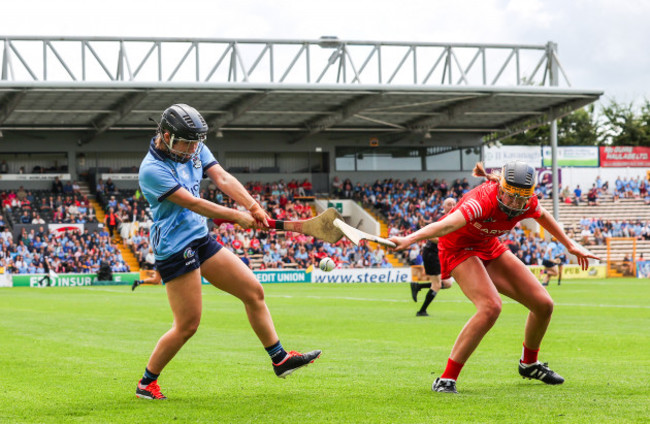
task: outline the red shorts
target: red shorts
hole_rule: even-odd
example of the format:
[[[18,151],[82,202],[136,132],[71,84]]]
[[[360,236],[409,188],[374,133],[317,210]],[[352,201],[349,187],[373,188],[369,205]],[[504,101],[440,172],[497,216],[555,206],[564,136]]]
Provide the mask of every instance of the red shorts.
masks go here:
[[[439,248],[439,257],[441,265],[441,279],[447,279],[451,277],[451,272],[460,264],[470,257],[475,256],[482,260],[485,265],[490,261],[498,257],[509,249],[501,243],[499,239],[494,238],[489,241],[469,247],[462,247],[458,249],[445,249]]]

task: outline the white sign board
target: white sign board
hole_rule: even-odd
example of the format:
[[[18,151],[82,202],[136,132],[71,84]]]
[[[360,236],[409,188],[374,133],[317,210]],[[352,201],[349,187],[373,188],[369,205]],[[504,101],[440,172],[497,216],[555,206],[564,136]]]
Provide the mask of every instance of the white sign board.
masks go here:
[[[50,180],[53,181],[57,177],[61,180],[71,180],[71,174],[0,174],[0,181],[46,181]]]
[[[330,272],[324,272],[316,268],[311,272],[311,279],[312,283],[373,283],[396,282],[408,282],[412,281],[412,277],[411,268],[393,268],[335,269]]]
[[[523,161],[535,168],[541,167],[542,161],[542,151],[540,146],[503,146],[499,147],[483,147],[483,160],[485,168],[500,168],[507,162],[515,160]]]
[[[99,177],[105,181],[110,178],[114,181],[123,180],[138,180],[139,173],[113,173],[109,174],[105,173],[100,175],[101,176]]]

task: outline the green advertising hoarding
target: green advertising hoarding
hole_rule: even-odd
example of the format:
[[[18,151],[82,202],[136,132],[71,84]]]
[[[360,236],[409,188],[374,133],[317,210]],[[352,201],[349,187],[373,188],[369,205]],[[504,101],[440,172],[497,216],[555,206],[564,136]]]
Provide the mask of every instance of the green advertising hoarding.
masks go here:
[[[255,270],[253,272],[260,283],[311,283],[312,281],[310,271],[300,269],[292,270],[265,270],[261,271]],[[211,284],[204,278],[202,278],[202,284]]]
[[[557,148],[557,162],[558,166],[570,166],[593,167],[599,167],[599,154],[597,146],[564,146]],[[543,149],[543,166],[548,167],[552,165],[552,156],[551,147],[545,146]]]
[[[304,270],[270,270],[266,271],[254,271],[256,278],[262,283],[304,283],[311,282],[311,275]]]
[[[328,201],[327,206],[329,208],[335,208],[338,212],[342,214],[343,212],[343,203],[339,201],[339,202]]]
[[[139,279],[139,273],[113,273],[113,281],[98,281],[97,274],[83,273],[75,273],[73,274],[58,274],[55,278],[51,278],[50,286],[56,287],[79,286],[104,285],[128,285],[132,284],[134,280]],[[46,274],[20,274],[11,276],[14,287],[39,287],[39,282]]]

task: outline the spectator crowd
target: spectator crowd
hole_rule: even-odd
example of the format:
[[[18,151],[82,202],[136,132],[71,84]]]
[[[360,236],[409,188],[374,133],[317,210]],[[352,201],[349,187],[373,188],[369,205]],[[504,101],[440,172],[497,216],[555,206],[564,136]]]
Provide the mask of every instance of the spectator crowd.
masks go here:
[[[99,180],[96,186],[97,198],[106,211],[105,226],[93,233],[67,230],[61,233],[46,230],[48,223],[97,223],[97,219],[87,197],[82,194],[74,181],[62,182],[56,178],[50,191],[18,189],[0,192],[3,213],[0,217],[0,264],[9,273],[43,273],[43,257],[49,257],[54,272],[96,272],[102,262],[107,262],[116,273],[130,270],[111,237],[118,231],[139,262],[141,269],[152,269],[155,262],[148,231],[152,221],[147,204],[139,190],[118,190],[111,180]],[[209,223],[211,235],[254,269],[306,268],[317,265],[323,257],[332,257],[339,268],[392,267],[383,249],[373,249],[374,245],[363,244],[355,246],[345,239],[333,245],[298,233],[241,229],[229,224],[215,226]],[[466,179],[457,179],[450,183],[443,179],[430,179],[423,181],[414,178],[405,181],[389,178],[372,183],[361,183],[335,177],[332,184],[333,197],[355,200],[367,207],[375,208],[385,219],[389,227],[389,235],[403,235],[438,219],[442,212],[442,201],[448,197],[459,199],[472,188]],[[283,179],[272,183],[250,182],[245,185],[247,189],[273,219],[284,220],[307,219],[314,215],[307,202],[313,194],[312,183],[293,179],[286,183]],[[604,244],[607,237],[634,237],[640,240],[650,240],[650,222],[639,220],[607,220],[583,217],[579,229],[569,230],[571,236],[585,244]],[[527,233],[519,225],[504,237],[504,242],[526,264],[540,264],[547,244],[535,234]],[[618,178],[612,185],[612,199],[630,198],[650,200],[645,181],[638,178],[626,179]],[[586,195],[588,205],[597,205],[608,191],[611,185],[598,177]],[[239,207],[212,184],[200,191],[201,197],[228,207]],[[560,197],[564,202],[578,204],[583,200],[582,189],[578,186],[572,191],[567,187],[561,188]],[[414,265],[421,263],[420,245],[415,245],[403,255],[405,262]],[[14,239],[10,227],[16,224],[35,224],[39,229],[24,230]],[[537,196],[543,198],[551,194],[547,183],[537,186]]]
[[[32,229],[28,231],[24,228],[15,240],[8,226],[0,234],[0,241],[2,245],[0,252],[0,264],[7,274],[25,274],[44,273],[46,268],[45,263],[45,258],[49,259],[49,269],[59,273],[96,273],[104,262],[108,264],[113,272],[130,272],[129,267],[124,261],[118,248],[111,240],[109,234],[103,230],[92,233],[88,231],[68,230],[60,232],[54,231],[48,232],[43,226],[39,226],[37,230]]]

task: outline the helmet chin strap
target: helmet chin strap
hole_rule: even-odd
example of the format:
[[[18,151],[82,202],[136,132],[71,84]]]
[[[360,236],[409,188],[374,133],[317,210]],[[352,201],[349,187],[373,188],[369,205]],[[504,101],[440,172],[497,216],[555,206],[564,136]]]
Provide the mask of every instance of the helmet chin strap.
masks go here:
[[[189,141],[182,138],[176,139],[175,135],[167,131],[163,132],[160,132],[158,136],[165,147],[164,154],[172,160],[181,163],[186,163],[194,159],[200,153],[204,143],[203,144],[204,136],[202,139]],[[186,142],[188,146],[186,151],[174,149],[174,141],[180,141],[178,140]],[[192,154],[189,153],[192,143],[198,143]],[[169,137],[169,142],[166,141],[165,134]]]
[[[175,136],[176,135],[171,134],[169,140],[169,142],[170,143],[166,144],[170,153],[174,152],[173,151],[173,144]]]
[[[501,192],[501,187],[497,197],[497,202],[501,211],[505,213],[508,217],[510,219],[514,218],[524,213],[528,210],[527,203],[528,205],[528,200],[527,200],[524,208],[518,209],[514,209],[509,207],[501,200],[500,196]]]
[[[524,210],[514,210],[505,206],[499,199],[498,203],[499,207],[508,217],[510,219],[514,218],[524,213],[526,211]]]
[[[173,143],[176,136],[168,133],[170,138],[168,144],[165,140],[164,133],[161,133],[160,137],[161,137],[163,145],[166,147],[166,153],[169,158],[177,162],[182,163],[186,163],[191,160],[193,155],[187,156],[181,152],[177,152],[173,147]]]

